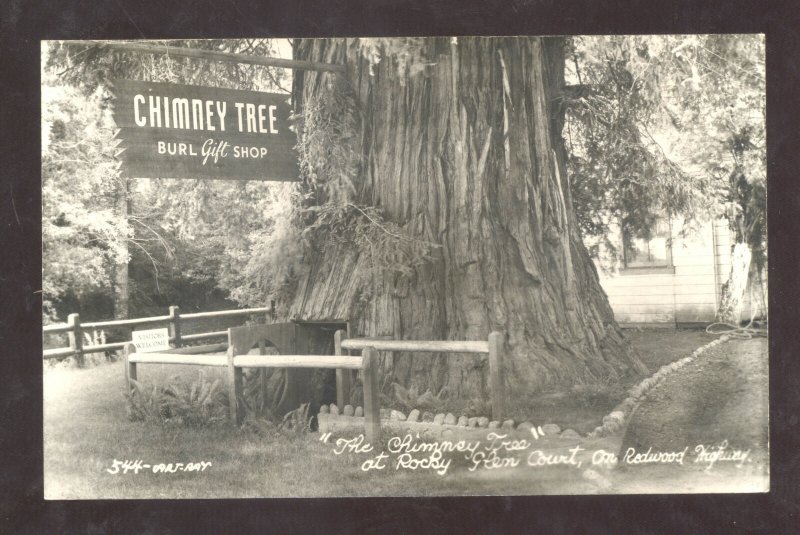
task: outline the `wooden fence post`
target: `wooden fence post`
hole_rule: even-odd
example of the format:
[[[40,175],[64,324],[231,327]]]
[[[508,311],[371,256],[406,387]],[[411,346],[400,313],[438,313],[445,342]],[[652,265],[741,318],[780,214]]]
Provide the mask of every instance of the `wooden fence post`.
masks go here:
[[[174,347],[177,348],[181,347],[181,334],[180,311],[179,306],[169,306],[169,313],[170,318],[169,323],[169,335],[173,340]]]
[[[352,376],[350,370],[346,369],[336,369],[336,382],[337,406],[341,409],[346,405],[350,403],[351,381]],[[334,336],[335,346],[335,356],[341,356],[344,354],[340,344],[347,338],[346,332],[340,329],[336,331]]]
[[[504,334],[496,331],[489,334],[488,342],[489,350],[489,365],[492,411],[492,418],[501,422],[506,412],[503,372]]]
[[[81,326],[80,317],[78,313],[68,314],[68,319],[67,323],[72,329],[68,332],[69,346],[75,355],[77,364],[81,368],[84,364],[83,341],[83,333]]]
[[[123,351],[125,360],[125,374],[128,390],[129,393],[133,386],[132,381],[137,380],[137,368],[136,363],[129,360],[130,355],[136,352],[136,346],[132,343],[127,343],[125,346]]]
[[[229,394],[230,419],[233,426],[238,427],[241,423],[243,419],[243,406],[238,402],[243,393],[243,370],[234,366],[235,349],[235,345],[231,342],[227,350],[228,372]]]
[[[379,444],[381,439],[380,416],[380,396],[378,382],[378,354],[375,348],[369,347],[362,352],[363,358],[363,387],[365,432],[367,441],[375,447],[380,449]]]

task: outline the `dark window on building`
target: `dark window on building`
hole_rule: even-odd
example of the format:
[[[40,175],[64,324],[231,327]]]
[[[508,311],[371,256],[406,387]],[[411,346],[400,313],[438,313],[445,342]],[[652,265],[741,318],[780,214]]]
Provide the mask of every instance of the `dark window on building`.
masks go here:
[[[624,252],[623,256],[624,268],[628,269],[651,268],[672,268],[671,241],[671,232],[669,218],[660,216],[647,232],[638,232],[623,228]]]

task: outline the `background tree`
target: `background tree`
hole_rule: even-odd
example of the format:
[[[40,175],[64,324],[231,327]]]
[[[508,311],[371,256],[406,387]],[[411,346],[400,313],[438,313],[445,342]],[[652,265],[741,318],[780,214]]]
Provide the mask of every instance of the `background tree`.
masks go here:
[[[762,274],[766,259],[766,181],[764,40],[762,35],[692,35],[688,36],[588,36],[571,38],[567,64],[567,119],[565,133],[568,141],[571,184],[580,225],[589,241],[602,242],[614,256],[616,244],[607,239],[614,234],[608,226],[618,224],[647,238],[657,214],[667,213],[685,221],[685,232],[712,217],[727,216],[737,244],[728,290],[721,314],[733,322],[747,280],[749,251],[753,252],[755,274]],[[596,256],[601,248],[591,249]]]
[[[687,156],[693,175],[705,174],[721,185],[716,201],[722,205],[722,211],[728,220],[735,242],[732,253],[732,267],[719,312],[721,320],[738,325],[741,318],[743,294],[748,283],[763,283],[767,258],[766,227],[766,136],[765,47],[763,35],[709,35],[705,36],[686,36],[670,49],[674,67],[672,80],[664,85],[669,92],[664,101],[676,127],[681,133],[681,154]],[[762,286],[762,299],[766,293]]]
[[[127,241],[120,241],[120,254],[100,272],[119,314],[120,304],[130,302],[130,316],[162,315],[168,305],[180,305],[183,311],[231,308],[237,303],[264,306],[270,302],[270,293],[265,290],[255,266],[262,267],[267,259],[279,274],[285,265],[271,256],[264,237],[285,226],[284,212],[295,185],[280,183],[216,181],[185,179],[121,179],[113,159],[114,125],[108,118],[112,102],[109,88],[116,78],[281,92],[289,93],[286,71],[233,63],[204,62],[153,55],[115,51],[99,43],[50,42],[45,68],[54,85],[79,98],[92,97],[80,110],[80,121],[73,123],[75,137],[85,135],[85,122],[105,120],[94,136],[97,149],[104,152],[104,166],[94,166],[92,171],[117,185],[116,212],[103,212],[101,201],[86,210],[101,209],[94,217],[102,215],[127,230]],[[274,41],[258,39],[169,41],[169,45],[257,55],[276,55]],[[44,258],[45,276],[67,288],[77,288],[89,280],[83,272],[73,270],[56,256]],[[278,405],[288,385],[288,373],[280,370],[248,375],[259,388],[265,383],[273,397],[261,404],[271,409]],[[44,191],[45,204],[63,199],[75,200],[70,181],[63,181]],[[73,242],[81,243],[92,238],[80,227],[73,232]],[[76,310],[78,303],[73,300],[62,305],[60,317]],[[113,335],[130,340],[125,329]],[[72,263],[81,268],[83,258]],[[109,317],[105,309],[100,317]]]
[[[114,209],[124,197],[124,182],[120,181],[107,135],[111,131],[113,123],[109,115],[97,112],[101,107],[102,96],[95,91],[84,95],[73,87],[56,85],[53,75],[44,74],[42,90],[42,128],[43,266],[43,299],[45,320],[52,320],[60,315],[59,304],[72,308],[66,312],[75,312],[80,301],[96,303],[88,312],[109,314],[114,312],[113,286],[115,266],[127,264],[130,233],[128,224]]]
[[[117,185],[117,214],[107,214],[118,225],[124,225],[127,218],[129,252],[115,257],[119,263],[115,272],[109,264],[104,275],[108,290],[117,289],[117,309],[124,296],[119,288],[128,285],[120,275],[127,275],[130,258],[130,284],[131,316],[163,313],[165,305],[178,304],[189,310],[233,305],[226,298],[229,292],[242,285],[240,272],[251,245],[251,238],[272,224],[269,201],[274,191],[286,190],[290,185],[255,182],[205,181],[186,179],[120,179],[113,159],[114,125],[108,116],[112,103],[109,87],[115,77],[130,79],[288,92],[285,71],[231,63],[203,62],[182,58],[114,51],[100,44],[77,42],[50,42],[45,59],[45,71],[52,85],[79,98],[91,98],[81,109],[73,130],[76,136],[83,136],[86,121],[102,122],[95,135],[95,142],[106,158],[105,166],[93,166],[94,172]],[[260,39],[169,41],[170,45],[262,55],[275,55],[273,41]],[[74,280],[65,280],[62,265],[54,258],[45,260],[45,275],[67,286],[77,287],[77,279],[89,281],[76,270]],[[71,199],[73,195],[70,182],[65,180],[42,192],[46,200]],[[77,230],[75,237],[77,241],[89,239],[86,233]],[[47,147],[43,157],[50,157]]]

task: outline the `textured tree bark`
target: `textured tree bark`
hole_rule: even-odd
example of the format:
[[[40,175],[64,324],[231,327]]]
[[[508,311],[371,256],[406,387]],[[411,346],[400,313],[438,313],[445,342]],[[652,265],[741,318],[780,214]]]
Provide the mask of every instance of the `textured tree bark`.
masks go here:
[[[579,233],[570,198],[561,128],[564,122],[559,97],[564,84],[562,38],[434,38],[424,42],[425,71],[402,80],[391,57],[370,68],[354,40],[296,40],[295,59],[344,63],[361,112],[363,159],[361,175],[354,177],[360,203],[378,206],[410,235],[442,246],[435,249],[435,259],[408,276],[375,276],[366,285],[361,280],[370,253],[330,245],[307,259],[309,268],[288,308],[290,316],[301,319],[350,320],[356,336],[392,336],[400,339],[485,340],[492,329],[506,333],[505,379],[510,398],[544,387],[602,380],[646,369],[630,350],[617,324]],[[381,387],[385,392],[393,382],[438,392],[445,387],[452,396],[489,398],[487,359],[474,355],[381,354]],[[295,78],[294,97],[297,108],[318,92],[330,90],[332,74],[308,72]]]
[[[744,294],[750,280],[752,251],[747,243],[738,242],[734,245],[731,257],[731,267],[728,282],[723,286],[721,303],[718,315],[721,322],[737,326],[741,324],[744,299]]]

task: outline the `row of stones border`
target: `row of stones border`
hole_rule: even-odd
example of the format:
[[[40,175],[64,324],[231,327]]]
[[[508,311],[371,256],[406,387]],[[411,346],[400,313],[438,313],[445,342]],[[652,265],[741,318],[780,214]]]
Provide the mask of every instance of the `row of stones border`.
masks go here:
[[[512,419],[507,419],[502,422],[495,420],[491,420],[487,417],[469,417],[462,415],[458,418],[452,413],[434,413],[426,411],[421,413],[419,409],[412,409],[407,416],[401,411],[393,409],[381,409],[381,419],[399,422],[421,423],[439,426],[445,425],[476,429],[498,429],[510,431],[514,430],[531,433],[535,436],[547,436],[558,435],[562,438],[581,438],[578,433],[570,429],[563,431],[557,424],[549,423],[538,426],[529,421],[524,421],[518,424]],[[342,416],[353,417],[363,417],[363,408],[359,406],[346,405],[341,411]],[[320,414],[329,414],[334,417],[340,415],[340,410],[335,403],[328,405],[321,405]]]
[[[572,439],[591,439],[615,436],[623,430],[638,405],[646,395],[668,375],[691,362],[705,351],[729,339],[728,334],[700,347],[688,356],[663,366],[651,376],[644,379],[630,389],[627,397],[614,408],[608,415],[604,416],[601,424],[583,437],[577,432],[571,429],[562,430],[559,425],[552,423],[536,426],[531,422],[526,420],[518,424],[511,418],[502,422],[484,417],[469,417],[462,415],[458,418],[452,413],[433,413],[426,411],[422,413],[417,409],[411,410],[408,415],[396,409],[381,409],[381,420],[454,426],[468,428],[500,429],[510,431],[514,430],[531,433],[535,436],[558,436],[559,438]],[[359,406],[346,405],[341,410],[342,415],[348,417],[363,417],[363,407]],[[341,411],[335,403],[320,406],[320,414],[328,414],[332,417],[337,417]]]
[[[657,371],[634,386],[628,392],[628,396],[613,409],[608,415],[604,416],[602,423],[586,435],[587,438],[597,438],[617,435],[625,428],[635,410],[647,394],[670,374],[690,363],[707,350],[729,340],[730,336],[724,335],[698,348],[688,356],[663,366]]]

